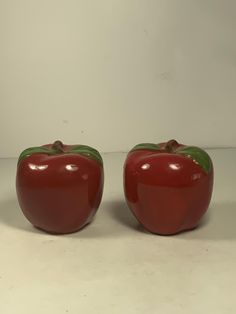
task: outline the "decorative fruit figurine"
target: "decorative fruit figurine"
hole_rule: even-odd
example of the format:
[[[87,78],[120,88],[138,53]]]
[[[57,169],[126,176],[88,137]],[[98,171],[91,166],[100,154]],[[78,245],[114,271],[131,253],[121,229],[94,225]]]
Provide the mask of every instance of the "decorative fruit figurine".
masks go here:
[[[174,140],[171,140],[166,143],[154,144],[147,143],[136,145],[128,154],[124,167],[124,188],[127,204],[140,223],[150,232],[165,235],[175,234],[181,231],[195,228],[208,207],[211,199],[213,184],[213,167],[212,162],[208,154],[203,150],[197,147],[183,145]]]
[[[56,143],[37,147],[29,148],[23,151],[19,157],[17,169],[16,182],[17,195],[20,206],[25,216],[34,226],[50,233],[70,233],[78,230],[90,222],[98,209],[102,197],[104,176],[103,171],[103,162],[101,156],[98,151],[88,146],[82,145],[64,145],[59,141],[54,142]]]

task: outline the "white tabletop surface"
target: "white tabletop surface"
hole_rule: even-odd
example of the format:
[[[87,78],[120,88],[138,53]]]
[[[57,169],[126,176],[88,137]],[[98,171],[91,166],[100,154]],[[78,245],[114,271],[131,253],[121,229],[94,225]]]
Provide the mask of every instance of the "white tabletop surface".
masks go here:
[[[105,186],[103,200],[94,222],[78,233],[64,236],[54,236],[43,233],[33,228],[21,213],[15,196],[15,181],[16,159],[0,159],[0,314],[60,314],[64,313],[77,314],[81,313],[108,314],[158,313],[163,314],[193,314],[197,313],[236,314],[236,149],[209,150],[215,166],[215,183],[213,197],[209,211],[200,227],[193,231],[180,234],[176,236],[164,237],[143,232],[125,205],[122,184],[122,170],[125,154],[104,154],[105,170]]]

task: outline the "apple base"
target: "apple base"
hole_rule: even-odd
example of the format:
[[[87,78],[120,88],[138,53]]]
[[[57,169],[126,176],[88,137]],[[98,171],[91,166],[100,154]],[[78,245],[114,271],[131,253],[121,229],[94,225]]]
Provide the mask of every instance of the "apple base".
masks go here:
[[[151,233],[152,234],[162,236],[171,236],[180,234],[194,230],[200,227],[200,223],[199,223],[194,226],[184,229],[171,232],[165,232],[167,233],[163,232],[153,231],[147,228],[141,224],[140,225],[143,230],[143,232]]]
[[[35,228],[43,232],[53,235],[62,235],[75,233],[80,231],[88,226],[91,222],[89,222],[91,221],[87,222],[82,226],[78,228],[72,230],[60,231],[61,232],[57,231],[52,231],[44,229],[40,227],[34,225],[34,229]]]

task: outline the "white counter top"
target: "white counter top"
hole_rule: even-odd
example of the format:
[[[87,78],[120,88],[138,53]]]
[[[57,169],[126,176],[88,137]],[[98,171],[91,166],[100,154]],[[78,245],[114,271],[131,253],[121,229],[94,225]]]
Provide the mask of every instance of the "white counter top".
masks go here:
[[[80,232],[64,236],[54,236],[43,233],[33,228],[21,213],[15,196],[15,179],[16,159],[0,159],[0,314],[7,314],[91,314],[155,314],[209,314],[236,314],[236,149],[209,150],[215,166],[215,184],[213,197],[209,211],[201,227],[193,231],[169,237],[162,237],[143,232],[125,205],[122,184],[122,170],[125,154],[104,154],[105,170],[105,186],[103,200],[94,222]]]

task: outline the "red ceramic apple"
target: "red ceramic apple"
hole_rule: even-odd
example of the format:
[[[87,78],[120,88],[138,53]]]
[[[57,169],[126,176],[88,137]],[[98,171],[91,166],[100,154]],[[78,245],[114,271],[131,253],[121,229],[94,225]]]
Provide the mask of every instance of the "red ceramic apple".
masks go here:
[[[208,154],[203,150],[197,147],[191,146],[187,146],[180,144],[173,139],[166,143],[154,144],[145,143],[135,146],[128,154],[124,167],[124,188],[127,204],[140,223],[150,232],[165,235],[175,234],[181,231],[195,228],[208,207],[211,199],[213,184],[213,167],[212,162]]]
[[[18,162],[16,180],[16,185],[18,200],[21,208],[25,216],[33,225],[50,233],[69,233],[77,231],[90,222],[95,214],[99,206],[102,197],[104,176],[102,159],[98,151],[88,146],[82,145],[64,145],[59,141],[54,142],[56,143],[37,147],[29,148],[23,151],[20,156]]]

